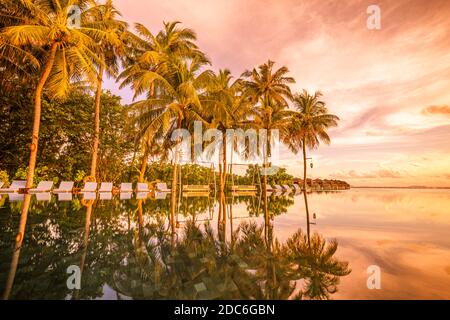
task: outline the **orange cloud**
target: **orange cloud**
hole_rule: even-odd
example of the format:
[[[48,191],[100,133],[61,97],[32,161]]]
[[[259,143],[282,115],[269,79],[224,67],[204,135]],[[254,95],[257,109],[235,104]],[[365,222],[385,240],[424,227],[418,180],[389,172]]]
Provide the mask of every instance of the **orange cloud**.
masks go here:
[[[422,114],[427,115],[442,115],[449,116],[450,118],[450,106],[446,105],[432,105],[434,106],[430,106],[422,110]]]

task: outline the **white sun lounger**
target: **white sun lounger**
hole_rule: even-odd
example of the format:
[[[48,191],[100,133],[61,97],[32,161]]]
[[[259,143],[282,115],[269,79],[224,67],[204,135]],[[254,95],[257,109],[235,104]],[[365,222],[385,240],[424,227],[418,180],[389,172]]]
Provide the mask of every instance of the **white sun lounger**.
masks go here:
[[[149,188],[147,183],[139,183],[137,184],[137,188],[136,192],[139,193],[146,192],[150,192]]]
[[[123,193],[131,193],[133,192],[132,183],[121,183],[120,188],[120,192]]]
[[[99,190],[100,193],[105,192],[107,192],[111,193],[113,189],[113,183],[109,182],[102,182]]]
[[[120,200],[130,200],[132,197],[132,192],[120,192],[119,196]]]
[[[149,194],[149,192],[137,192],[136,195],[136,199],[142,200],[143,199],[147,199],[147,198]]]
[[[86,200],[95,200],[97,196],[97,194],[94,190],[94,192],[83,192],[83,199]]]
[[[161,200],[166,199],[168,193],[166,192],[155,192],[155,194],[154,195],[156,200]]]
[[[58,195],[58,201],[63,202],[68,202],[73,200],[73,196],[71,192],[70,193],[68,192],[64,192],[56,194]]]
[[[50,192],[37,192],[36,194],[35,192],[36,200],[42,202],[47,202],[51,201],[51,197],[52,197]]]
[[[71,193],[73,189],[74,185],[74,182],[72,181],[62,181],[60,184],[59,188],[58,188],[54,190],[53,189],[53,193]]]
[[[157,183],[156,186],[156,190],[159,192],[171,192],[171,189],[168,188],[166,183]]]
[[[52,190],[53,186],[53,181],[41,181],[36,188],[29,189],[28,193],[36,193],[49,192]]]
[[[95,193],[97,190],[98,184],[95,182],[86,182],[84,188],[79,192],[84,193]]]
[[[25,196],[25,194],[11,193],[8,194],[9,200],[11,202],[16,202],[23,201]]]
[[[102,200],[112,200],[112,196],[113,196],[111,192],[99,192],[99,199]]]
[[[24,189],[26,186],[26,181],[18,180],[16,180],[12,182],[9,188],[0,189],[0,193],[15,193],[19,191],[19,189]]]
[[[278,192],[279,191],[283,191],[283,188],[279,185],[274,185],[275,190]]]

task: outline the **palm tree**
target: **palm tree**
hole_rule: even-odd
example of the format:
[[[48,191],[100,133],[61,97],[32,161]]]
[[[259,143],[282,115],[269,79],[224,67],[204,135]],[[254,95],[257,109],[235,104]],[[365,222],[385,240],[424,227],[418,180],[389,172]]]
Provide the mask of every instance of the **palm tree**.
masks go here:
[[[96,178],[97,161],[100,135],[100,110],[101,104],[102,84],[105,70],[111,77],[117,74],[119,67],[118,63],[119,57],[124,57],[125,53],[125,48],[124,41],[127,35],[128,24],[116,18],[121,16],[114,6],[111,0],[107,0],[105,4],[97,4],[88,10],[85,14],[86,21],[83,25],[84,29],[99,44],[97,53],[99,57],[98,72],[96,87],[95,102],[94,132],[91,165],[90,176]]]
[[[6,5],[10,8],[10,12],[12,24],[1,29],[0,34],[3,43],[7,44],[11,48],[17,48],[25,50],[31,47],[38,52],[40,74],[34,91],[34,116],[26,188],[31,188],[33,183],[37,154],[41,113],[41,102],[44,89],[50,97],[63,98],[68,95],[71,81],[87,79],[94,84],[96,77],[96,71],[92,62],[98,61],[95,51],[97,45],[93,39],[87,35],[83,28],[70,28],[69,23],[69,8],[73,5],[78,5],[81,9],[86,6],[87,1],[81,0],[44,0],[40,1],[6,0]],[[31,196],[27,195],[23,203],[19,232],[16,243],[19,248],[22,243]]]
[[[329,114],[325,102],[321,101],[322,93],[318,91],[314,95],[310,95],[305,89],[303,92],[294,96],[294,105],[297,110],[294,116],[289,129],[289,137],[286,139],[291,150],[297,153],[301,147],[303,154],[304,173],[303,186],[303,190],[309,230],[309,212],[307,196],[307,159],[306,148],[309,148],[310,150],[318,148],[321,141],[330,145],[330,138],[327,132],[329,128],[338,126],[339,118],[335,115]]]
[[[225,187],[227,174],[227,138],[227,129],[235,129],[239,127],[243,121],[247,120],[250,113],[250,104],[246,101],[242,92],[243,87],[241,78],[232,82],[233,77],[228,69],[224,69],[213,75],[207,84],[205,95],[202,96],[201,100],[203,107],[204,116],[210,124],[209,127],[216,128],[222,132],[222,140],[221,144],[222,148],[222,165],[219,165],[220,173],[220,192],[225,191]],[[232,150],[236,149],[235,141],[233,141]]]
[[[201,104],[199,96],[199,89],[204,88],[211,76],[211,71],[200,71],[209,62],[204,54],[200,52],[194,42],[196,35],[191,29],[177,27],[178,22],[164,23],[164,29],[155,36],[141,24],[136,25],[137,30],[142,39],[135,39],[137,47],[140,51],[134,60],[119,78],[123,80],[121,88],[130,84],[135,93],[135,98],[146,92],[147,98],[135,103],[131,106],[135,111],[138,120],[141,124],[140,136],[162,136],[166,142],[171,140],[168,138],[173,130],[187,128],[193,124],[194,120],[201,119]],[[175,152],[173,158],[172,193],[172,210],[175,209],[176,202],[179,153]]]
[[[289,84],[295,83],[295,80],[287,75],[289,71],[287,67],[282,67],[277,70],[273,71],[274,62],[269,60],[268,62],[251,71],[246,71],[242,76],[247,79],[244,82],[245,88],[245,94],[254,105],[253,119],[249,122],[259,129],[265,129],[267,133],[268,139],[264,153],[264,170],[263,179],[265,210],[267,214],[267,173],[268,163],[267,159],[270,152],[271,141],[270,140],[272,130],[276,129],[280,130],[280,135],[282,139],[287,133],[287,126],[291,112],[287,110],[288,105],[288,101],[292,99],[292,96]]]

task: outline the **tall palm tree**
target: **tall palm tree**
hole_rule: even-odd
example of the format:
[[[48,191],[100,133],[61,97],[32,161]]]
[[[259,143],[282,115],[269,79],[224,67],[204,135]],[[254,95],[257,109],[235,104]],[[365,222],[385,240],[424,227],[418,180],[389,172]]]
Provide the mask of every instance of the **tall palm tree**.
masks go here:
[[[121,87],[130,85],[135,93],[135,98],[145,93],[146,99],[134,103],[133,107],[141,124],[141,131],[142,136],[158,135],[166,138],[165,141],[170,141],[168,138],[173,130],[187,128],[193,124],[194,120],[201,119],[201,104],[198,91],[205,86],[211,76],[211,71],[200,71],[209,62],[205,55],[199,50],[195,43],[196,35],[191,29],[178,27],[178,22],[164,23],[164,28],[155,37],[144,25],[137,24],[136,28],[141,38],[135,40],[138,51],[135,58],[119,77],[122,81]],[[172,211],[176,205],[177,181],[178,177],[177,166],[179,159],[179,153],[175,152],[173,158],[172,193]]]
[[[98,74],[96,84],[95,105],[94,132],[90,176],[96,178],[97,163],[100,135],[100,121],[102,84],[105,71],[111,76],[116,76],[119,68],[119,58],[124,57],[125,53],[125,46],[124,42],[127,34],[128,23],[117,19],[122,15],[116,9],[111,0],[107,0],[105,4],[96,4],[84,13],[86,21],[83,26],[88,33],[98,44],[98,48],[97,53],[99,57],[98,70]]]
[[[220,191],[225,191],[225,187],[227,174],[227,138],[227,130],[239,128],[242,122],[246,120],[250,114],[250,105],[242,93],[243,88],[242,79],[233,80],[230,70],[224,69],[213,75],[212,75],[208,83],[204,94],[201,98],[204,116],[210,124],[210,128],[216,128],[222,132],[222,143],[221,141],[222,152],[221,156],[222,160],[222,165],[219,164],[220,174]],[[233,141],[232,150],[236,148],[235,141]]]
[[[267,63],[261,65],[256,69],[244,72],[242,76],[246,79],[244,82],[245,88],[245,94],[255,106],[254,110],[252,123],[259,129],[265,129],[267,133],[268,139],[264,153],[264,169],[263,180],[265,213],[267,213],[267,181],[268,155],[270,152],[271,141],[270,140],[272,130],[276,129],[280,130],[280,135],[282,139],[285,135],[287,126],[291,112],[287,110],[288,105],[288,101],[292,99],[292,96],[289,84],[295,83],[295,80],[287,75],[289,71],[287,67],[284,66],[274,71],[274,62],[269,60]],[[268,225],[268,220],[265,224]]]
[[[304,89],[301,94],[296,94],[293,99],[294,105],[297,111],[294,116],[289,129],[289,137],[286,139],[291,150],[297,153],[301,147],[303,154],[304,173],[303,188],[304,198],[309,230],[309,210],[307,196],[307,159],[306,148],[311,150],[318,148],[321,142],[329,145],[331,141],[327,131],[330,127],[337,127],[339,119],[336,115],[329,114],[325,102],[321,100],[322,93],[318,91],[311,95]]]
[[[80,0],[45,0],[37,1],[15,0],[5,0],[11,11],[13,24],[0,29],[0,39],[11,47],[23,49],[32,48],[39,52],[38,58],[40,63],[39,67],[40,73],[34,92],[34,116],[26,188],[31,188],[33,183],[37,154],[41,113],[41,101],[44,90],[50,97],[63,98],[67,95],[72,81],[86,79],[94,84],[97,74],[93,62],[98,61],[95,52],[97,45],[93,39],[87,35],[83,28],[71,28],[69,23],[70,15],[69,8],[73,5],[77,5],[83,9],[88,1]],[[27,195],[23,203],[19,232],[16,243],[19,247],[22,242],[31,196]]]

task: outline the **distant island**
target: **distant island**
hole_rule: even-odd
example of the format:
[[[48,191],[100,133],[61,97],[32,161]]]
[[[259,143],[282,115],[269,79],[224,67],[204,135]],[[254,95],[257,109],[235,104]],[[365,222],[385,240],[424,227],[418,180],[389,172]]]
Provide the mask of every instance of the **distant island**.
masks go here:
[[[310,180],[312,179],[307,179],[307,185],[309,189],[313,191],[344,190],[348,190],[351,188],[350,184],[345,181],[340,180],[318,179]],[[303,179],[298,178],[294,178],[294,183],[301,185],[303,185]]]

